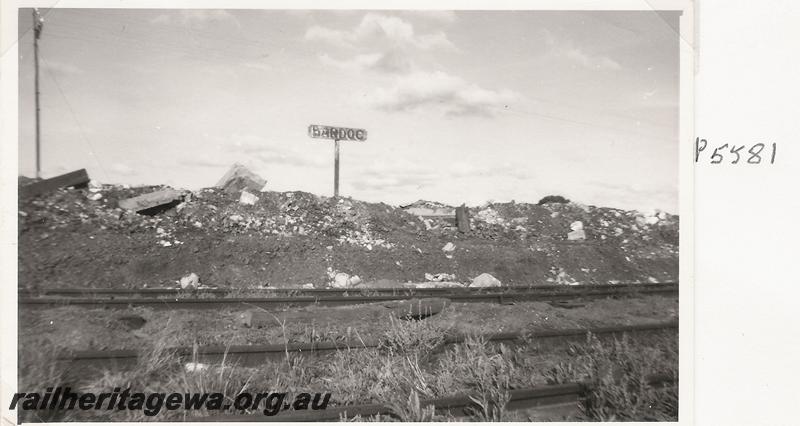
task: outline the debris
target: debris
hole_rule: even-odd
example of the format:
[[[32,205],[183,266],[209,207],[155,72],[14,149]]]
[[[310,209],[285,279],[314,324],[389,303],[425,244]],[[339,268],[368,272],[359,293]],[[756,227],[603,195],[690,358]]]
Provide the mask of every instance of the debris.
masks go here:
[[[425,279],[432,282],[454,281],[455,279],[455,275],[453,274],[441,273],[437,274],[433,274],[425,273]]]
[[[180,285],[182,289],[195,289],[200,286],[199,276],[195,273],[191,273],[185,276],[180,279]]]
[[[172,189],[165,189],[122,200],[119,201],[119,207],[127,210],[134,211],[140,214],[149,215],[154,215],[176,206],[180,203],[183,197],[183,192]]]
[[[300,286],[302,287],[300,288],[305,289],[314,289],[315,287],[313,283],[307,283]]]
[[[438,314],[450,304],[450,300],[445,298],[428,298],[424,299],[413,299],[394,304],[393,309],[394,316],[400,319],[409,320],[420,320]]]
[[[244,312],[240,317],[241,321],[243,325],[249,328],[262,328],[266,326],[275,324],[276,318],[270,313],[262,310],[252,309]]]
[[[574,231],[568,233],[567,239],[572,241],[577,240],[584,240],[586,239],[586,235],[584,230],[582,229],[578,229],[580,230],[572,230]]]
[[[473,279],[469,287],[499,287],[503,284],[497,279],[491,275],[487,273],[483,273]]]
[[[466,233],[470,231],[469,209],[463,204],[456,208],[456,225],[460,233]]]
[[[20,198],[35,196],[44,193],[53,191],[60,188],[71,187],[80,188],[88,186],[90,180],[85,168],[75,171],[54,177],[29,184],[21,187],[19,191]]]
[[[353,287],[357,285],[362,282],[362,281],[360,277],[356,275],[354,275],[350,277],[348,281],[348,287]]]
[[[239,203],[247,205],[254,205],[259,199],[258,197],[244,190],[243,190],[240,197],[239,202]]]
[[[222,189],[228,193],[234,193],[245,190],[249,190],[262,193],[267,181],[249,170],[241,164],[235,163],[218,182],[215,186]]]
[[[442,249],[445,253],[449,253],[454,251],[455,250],[455,246],[452,242],[448,242]]]
[[[190,372],[200,372],[206,370],[209,366],[209,365],[196,362],[189,362],[185,364],[185,371]]]
[[[331,287],[336,288],[347,288],[350,282],[350,278],[349,274],[343,273],[337,273],[334,277]]]
[[[93,201],[98,201],[103,198],[103,194],[97,192],[88,196],[87,198]]]
[[[88,183],[88,188],[91,193],[95,193],[99,192],[103,189],[102,185],[94,180],[90,180],[89,185]]]
[[[571,230],[574,231],[583,230],[583,225],[582,221],[574,221],[570,226]]]

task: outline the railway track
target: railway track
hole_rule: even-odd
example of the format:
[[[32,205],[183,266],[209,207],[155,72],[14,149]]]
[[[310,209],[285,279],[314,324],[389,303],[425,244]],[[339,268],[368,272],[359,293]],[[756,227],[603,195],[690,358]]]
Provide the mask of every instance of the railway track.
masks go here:
[[[143,306],[155,309],[209,309],[236,308],[244,306],[268,309],[315,305],[324,306],[338,306],[412,299],[427,296],[446,298],[455,303],[495,303],[506,304],[530,301],[564,301],[578,299],[591,299],[611,297],[633,297],[641,295],[678,295],[678,283],[599,285],[507,287],[489,289],[483,288],[447,288],[413,289],[406,288],[376,289],[260,289],[251,291],[253,296],[241,297],[242,290],[208,289],[185,292],[175,289],[53,289],[37,294],[21,293],[18,302],[20,307],[32,309],[60,306],[75,306],[89,308],[123,309],[134,306]]]
[[[508,390],[509,399],[503,410],[508,411],[531,410],[535,421],[561,421],[580,414],[580,403],[584,401],[592,387],[590,383],[575,382],[561,384],[538,386],[531,388]],[[322,410],[285,411],[274,416],[268,416],[261,414],[227,414],[192,418],[191,421],[202,422],[315,422],[338,421],[359,416],[364,419],[379,415],[383,417],[396,417],[395,409],[383,403],[334,407]],[[420,399],[420,407],[433,406],[438,415],[450,414],[455,417],[467,417],[472,415],[476,405],[471,396],[462,394],[448,397]],[[652,375],[646,379],[651,386],[670,386],[675,384],[672,377],[665,375]]]
[[[380,341],[376,339],[351,341],[229,346],[213,346],[197,348],[186,347],[171,349],[180,358],[208,364],[224,362],[234,365],[249,366],[260,365],[266,361],[280,359],[290,354],[302,354],[306,356],[324,356],[340,350],[356,350],[380,347]],[[589,333],[604,337],[626,334],[642,334],[677,331],[679,324],[675,321],[624,326],[522,331],[486,334],[481,336],[486,342],[509,343],[529,341],[547,341],[552,344],[554,341],[584,338]],[[136,365],[139,354],[138,350],[87,350],[60,354],[57,360],[71,363],[75,368],[86,367],[93,369],[110,369]],[[442,346],[463,343],[468,336],[447,336]]]

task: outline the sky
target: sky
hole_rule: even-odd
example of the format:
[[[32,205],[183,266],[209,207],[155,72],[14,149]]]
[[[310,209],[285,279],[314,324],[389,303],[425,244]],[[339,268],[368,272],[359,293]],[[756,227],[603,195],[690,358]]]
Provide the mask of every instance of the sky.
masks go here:
[[[43,9],[44,28],[39,41],[42,171],[45,178],[84,167],[99,183],[164,184],[193,190],[214,185],[232,164],[240,162],[265,178],[271,191],[301,190],[328,196],[333,192],[333,141],[308,137],[310,123],[367,129],[367,142],[341,141],[340,194],[358,199],[399,205],[421,199],[474,206],[489,201],[536,202],[545,195],[561,195],[583,204],[641,210],[678,211],[678,149],[679,55],[677,14],[647,11],[391,11]],[[31,9],[19,10],[20,112],[19,174],[31,176],[35,173],[33,38]]]

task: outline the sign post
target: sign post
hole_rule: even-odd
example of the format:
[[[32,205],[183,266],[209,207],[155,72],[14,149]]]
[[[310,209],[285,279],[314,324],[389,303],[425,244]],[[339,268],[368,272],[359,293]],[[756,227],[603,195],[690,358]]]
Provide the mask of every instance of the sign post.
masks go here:
[[[334,151],[334,197],[339,197],[339,175],[340,141],[344,140],[365,142],[367,138],[367,131],[363,129],[359,129],[318,125],[317,125],[310,125],[308,128],[308,134],[310,138],[329,139],[333,139],[335,144]]]

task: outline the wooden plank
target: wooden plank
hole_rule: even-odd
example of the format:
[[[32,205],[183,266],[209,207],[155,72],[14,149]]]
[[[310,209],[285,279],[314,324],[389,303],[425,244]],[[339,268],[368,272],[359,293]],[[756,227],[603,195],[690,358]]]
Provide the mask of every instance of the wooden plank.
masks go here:
[[[88,185],[90,179],[85,169],[81,169],[76,171],[71,172],[24,186],[20,190],[20,197],[30,197],[53,191],[60,188],[73,186],[74,187],[84,187]]]

